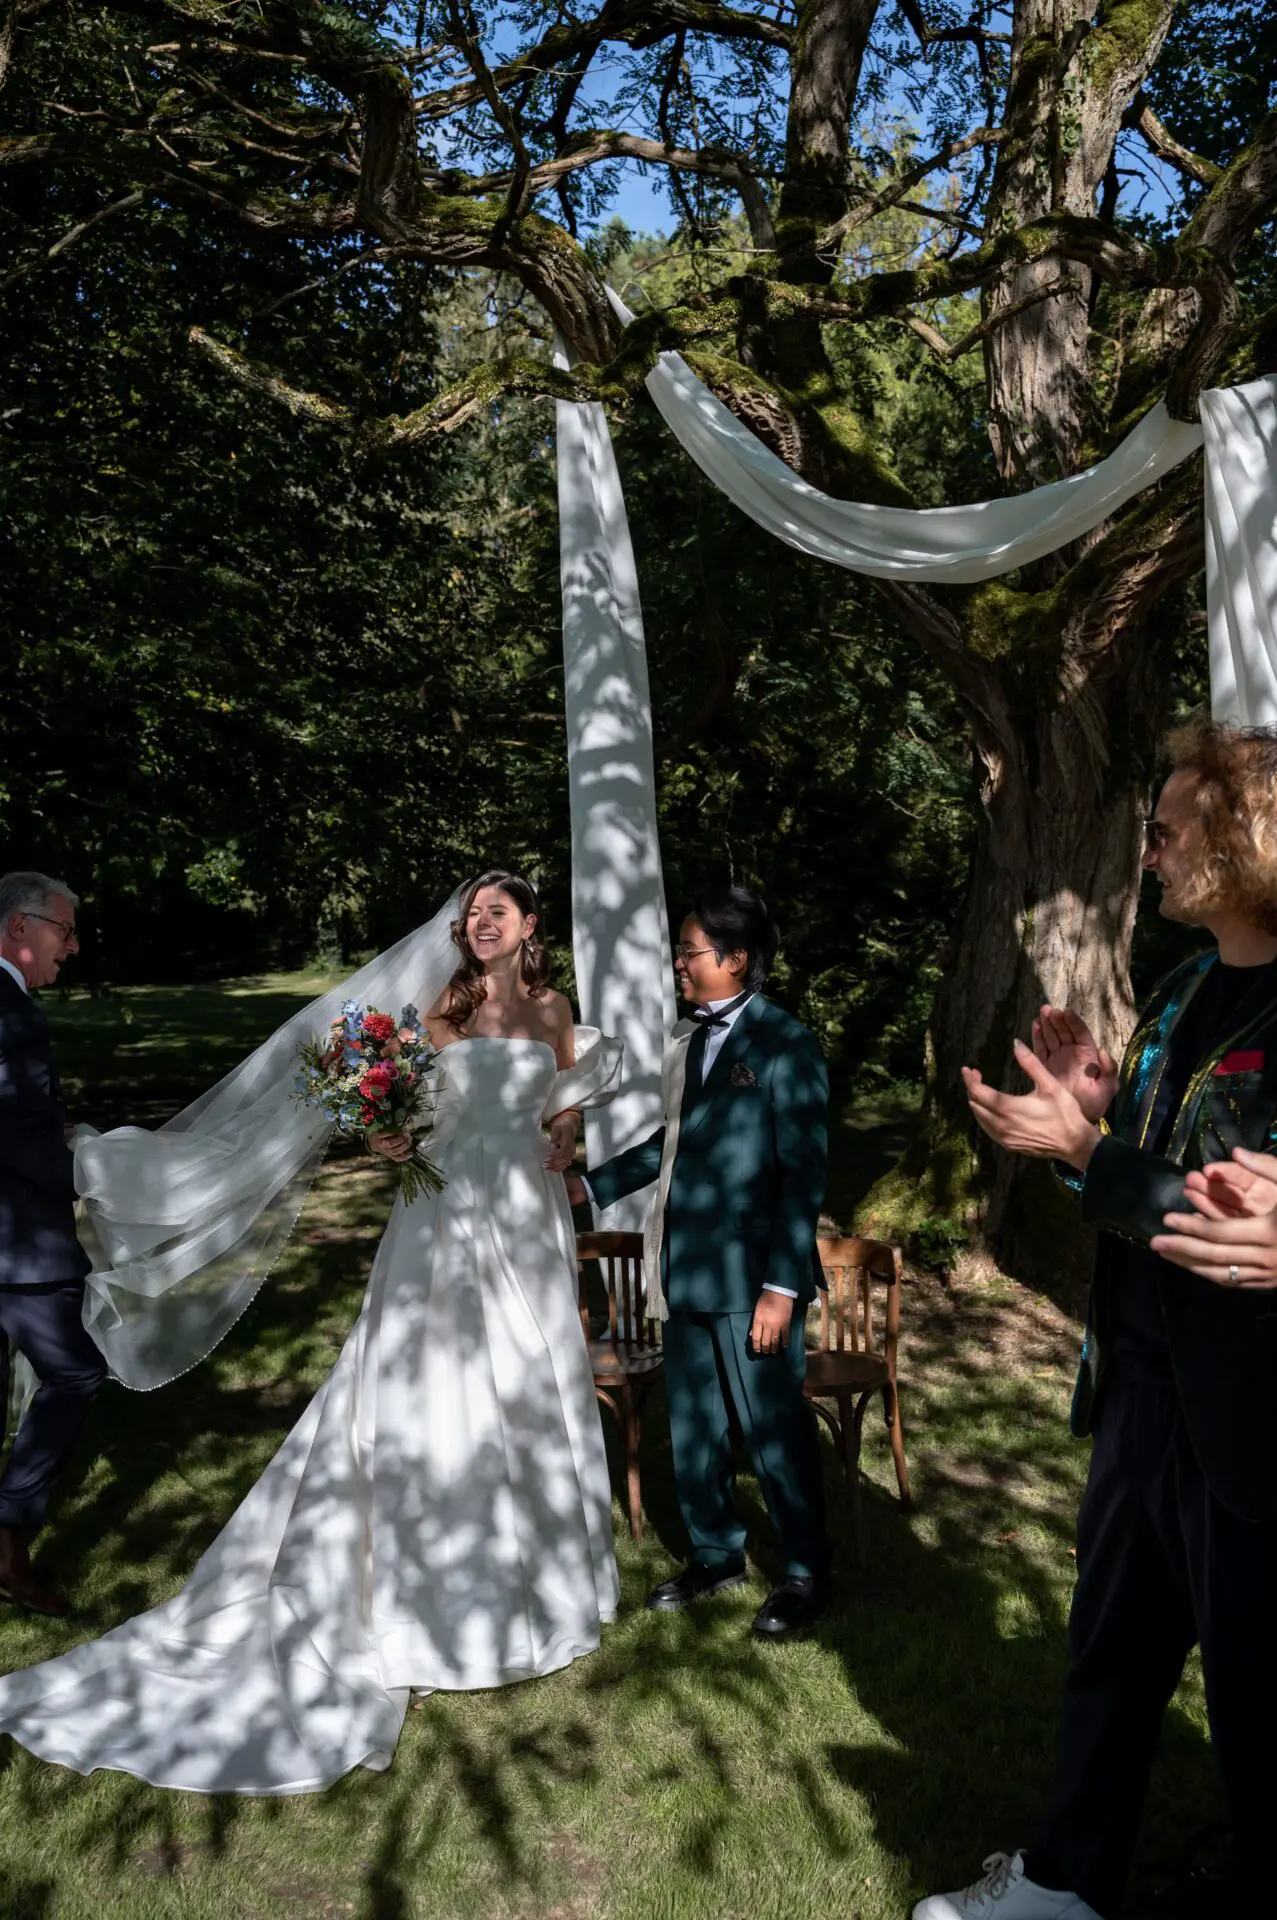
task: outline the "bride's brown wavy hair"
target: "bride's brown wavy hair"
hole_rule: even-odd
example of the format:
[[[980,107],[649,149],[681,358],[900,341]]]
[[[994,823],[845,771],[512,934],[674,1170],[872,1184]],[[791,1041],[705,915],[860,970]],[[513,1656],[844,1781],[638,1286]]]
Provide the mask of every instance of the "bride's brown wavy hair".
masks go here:
[[[539,998],[544,992],[550,973],[550,957],[542,935],[542,915],[538,895],[530,883],[519,875],[503,870],[489,870],[471,882],[462,896],[457,917],[451,924],[451,939],[463,955],[447,987],[442,1019],[457,1034],[469,1023],[486,997],[483,965],[470,946],[466,931],[469,913],[480,890],[495,887],[512,899],[523,918],[535,918],[533,933],[525,940],[520,958],[520,979],[532,998]]]

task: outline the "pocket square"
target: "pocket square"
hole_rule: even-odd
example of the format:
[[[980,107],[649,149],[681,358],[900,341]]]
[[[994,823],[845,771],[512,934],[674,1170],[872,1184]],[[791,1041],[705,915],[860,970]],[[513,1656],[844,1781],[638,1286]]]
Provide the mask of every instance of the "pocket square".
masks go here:
[[[1248,1050],[1235,1050],[1224,1057],[1215,1069],[1215,1075],[1227,1075],[1263,1069],[1265,1062],[1265,1056],[1262,1050],[1252,1049]]]
[[[756,1077],[750,1068],[743,1063],[739,1062],[732,1067],[730,1074],[730,1084],[737,1087],[756,1087],[758,1083]]]

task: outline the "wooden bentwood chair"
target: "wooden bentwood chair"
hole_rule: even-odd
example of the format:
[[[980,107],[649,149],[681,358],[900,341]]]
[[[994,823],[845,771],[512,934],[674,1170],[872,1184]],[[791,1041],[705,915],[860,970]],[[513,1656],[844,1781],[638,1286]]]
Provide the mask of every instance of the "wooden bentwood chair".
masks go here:
[[[640,1542],[643,1536],[639,1456],[642,1408],[651,1386],[664,1368],[655,1318],[646,1314],[642,1270],[643,1235],[635,1232],[587,1232],[576,1236],[580,1318],[587,1343],[597,1397],[615,1418],[626,1456],[628,1513],[632,1537]],[[608,1315],[606,1330],[593,1334],[587,1292],[587,1266],[596,1261],[606,1290]]]
[[[913,1507],[906,1461],[897,1382],[897,1353],[901,1305],[902,1265],[899,1249],[883,1242],[856,1237],[817,1242],[828,1290],[820,1294],[819,1345],[807,1351],[804,1391],[818,1415],[826,1421],[841,1452],[849,1485],[854,1565],[865,1566],[864,1524],[859,1475],[859,1460],[863,1422],[870,1399],[880,1392],[894,1459],[902,1511]],[[884,1291],[880,1345],[875,1330],[875,1284]],[[821,1402],[835,1401],[837,1412]]]

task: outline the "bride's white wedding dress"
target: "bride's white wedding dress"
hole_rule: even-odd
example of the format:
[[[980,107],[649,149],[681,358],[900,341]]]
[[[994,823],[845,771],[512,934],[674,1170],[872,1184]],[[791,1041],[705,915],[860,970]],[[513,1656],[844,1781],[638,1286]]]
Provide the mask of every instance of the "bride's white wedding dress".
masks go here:
[[[590,1029],[576,1029],[577,1067],[559,1073],[551,1047],[537,1040],[471,1037],[446,1048],[433,1151],[448,1183],[440,1196],[394,1206],[359,1317],[332,1372],[268,1468],[173,1600],[56,1659],[0,1680],[0,1727],[38,1755],[75,1769],[118,1768],[161,1787],[276,1795],[322,1788],[356,1766],[389,1765],[412,1689],[487,1689],[550,1673],[595,1648],[617,1602],[610,1491],[600,1423],[577,1307],[573,1229],[562,1176],[544,1171],[543,1116],[609,1100],[620,1078],[620,1046]]]

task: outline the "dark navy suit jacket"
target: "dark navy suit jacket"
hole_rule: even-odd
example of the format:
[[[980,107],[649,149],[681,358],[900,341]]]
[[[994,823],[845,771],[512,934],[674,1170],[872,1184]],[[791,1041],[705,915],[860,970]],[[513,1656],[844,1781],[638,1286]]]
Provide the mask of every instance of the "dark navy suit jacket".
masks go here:
[[[45,1014],[4,968],[0,968],[0,1287],[22,1287],[72,1281],[85,1275],[91,1265],[77,1238],[74,1215],[73,1155],[64,1138],[65,1108]]]

